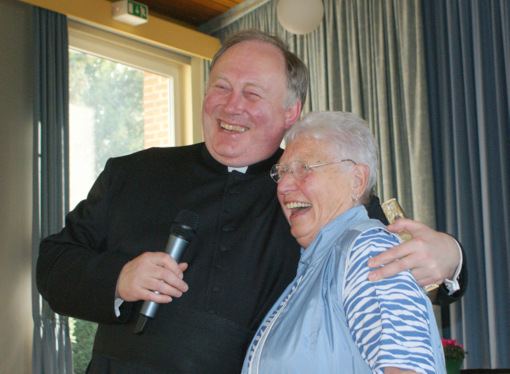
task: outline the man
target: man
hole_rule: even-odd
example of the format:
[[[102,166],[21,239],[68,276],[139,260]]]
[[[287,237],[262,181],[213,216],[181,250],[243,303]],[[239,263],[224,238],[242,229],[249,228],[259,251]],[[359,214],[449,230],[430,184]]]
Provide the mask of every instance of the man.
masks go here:
[[[282,152],[279,146],[284,133],[299,117],[306,94],[308,72],[302,62],[279,41],[259,32],[242,32],[226,42],[212,62],[209,82],[203,105],[203,126],[205,143],[170,149],[152,149],[109,161],[85,201],[66,217],[66,226],[59,234],[48,237],[41,244],[37,270],[37,283],[41,293],[56,312],[99,323],[89,372],[105,372],[235,373],[240,371],[247,346],[262,318],[295,275],[299,253],[299,248],[278,205],[275,187],[267,172],[278,160]],[[396,227],[399,231],[404,227],[416,238],[373,261],[373,266],[401,258],[375,272],[375,280],[409,268],[420,284],[441,283],[445,278],[454,276],[460,257],[454,240],[419,223],[405,220]],[[182,209],[194,210],[200,218],[197,234],[178,263],[162,251],[168,238],[170,225]],[[143,299],[161,303],[155,318],[149,321],[142,335],[133,333]]]

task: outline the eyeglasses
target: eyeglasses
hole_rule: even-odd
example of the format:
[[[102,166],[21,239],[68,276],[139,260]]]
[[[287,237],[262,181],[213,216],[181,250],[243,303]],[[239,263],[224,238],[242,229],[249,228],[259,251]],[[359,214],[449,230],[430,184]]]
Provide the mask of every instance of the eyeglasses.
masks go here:
[[[282,164],[276,164],[271,168],[270,175],[275,182],[278,184],[288,171],[293,177],[297,180],[303,180],[307,175],[309,170],[313,168],[342,162],[349,161],[356,165],[357,163],[351,159],[344,159],[341,160],[324,163],[312,165],[306,165],[303,161],[297,160],[291,162],[289,166],[286,166]]]

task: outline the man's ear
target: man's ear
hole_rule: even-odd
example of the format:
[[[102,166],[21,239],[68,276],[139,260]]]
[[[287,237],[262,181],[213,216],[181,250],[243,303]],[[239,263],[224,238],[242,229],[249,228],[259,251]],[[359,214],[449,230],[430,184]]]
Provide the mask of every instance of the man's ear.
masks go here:
[[[285,130],[287,130],[299,119],[301,112],[302,103],[298,100],[294,105],[289,108],[285,110]]]
[[[353,193],[356,195],[362,196],[366,189],[368,181],[369,173],[369,169],[368,165],[361,163],[357,163],[359,164],[354,165],[352,169],[353,183],[352,187],[353,189]]]

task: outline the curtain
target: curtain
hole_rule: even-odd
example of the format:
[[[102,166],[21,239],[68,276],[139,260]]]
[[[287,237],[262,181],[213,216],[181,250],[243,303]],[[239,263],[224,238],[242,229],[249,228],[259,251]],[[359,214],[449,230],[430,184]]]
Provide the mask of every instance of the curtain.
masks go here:
[[[307,35],[294,35],[284,30],[278,22],[276,12],[277,0],[266,2],[230,23],[212,31],[213,35],[223,40],[236,31],[254,28],[277,35],[287,42],[289,46],[309,67],[311,77],[308,98],[303,111],[353,111],[368,121],[378,142],[381,156],[381,165],[376,193],[384,200],[397,197],[408,216],[435,227],[434,199],[427,93],[423,52],[422,11],[419,0],[381,0],[324,0],[325,16],[320,27]]]
[[[466,346],[468,353],[465,363],[468,368],[510,368],[510,322],[510,187],[510,0],[428,0],[423,3],[430,103],[431,129],[433,145],[435,187],[437,200],[436,205],[438,228],[457,236],[463,244],[468,262],[470,285],[462,300],[450,306],[448,333]]]
[[[69,172],[67,159],[68,151],[68,44],[66,17],[34,6],[34,20],[35,42],[34,51],[35,69],[34,142],[34,179],[33,288],[32,294],[34,327],[33,342],[33,373],[57,374],[73,372],[71,347],[67,317],[55,314],[40,296],[36,288],[35,277],[35,267],[40,239],[61,229],[64,222],[64,215],[68,208],[68,190],[67,186]]]

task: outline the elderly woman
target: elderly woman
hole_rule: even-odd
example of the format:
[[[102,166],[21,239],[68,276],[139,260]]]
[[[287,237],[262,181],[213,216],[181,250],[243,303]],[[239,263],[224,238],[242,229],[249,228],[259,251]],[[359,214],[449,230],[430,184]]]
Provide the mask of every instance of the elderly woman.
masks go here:
[[[310,114],[290,128],[285,138],[287,146],[279,164],[273,167],[270,174],[278,184],[278,198],[291,227],[291,233],[303,248],[296,277],[273,307],[258,330],[248,350],[242,373],[396,373],[400,372],[433,373],[445,373],[444,357],[430,301],[409,272],[404,272],[390,278],[375,282],[368,281],[367,260],[400,242],[398,236],[387,231],[379,221],[369,219],[363,204],[369,197],[375,185],[378,167],[377,148],[373,137],[365,121],[352,113],[327,112]]]

